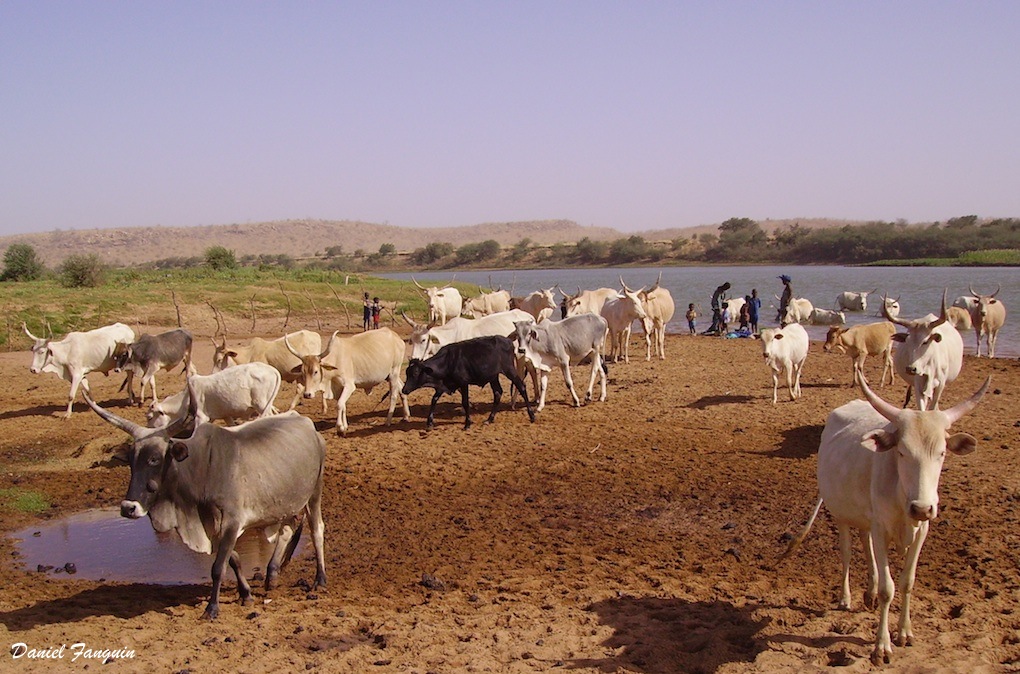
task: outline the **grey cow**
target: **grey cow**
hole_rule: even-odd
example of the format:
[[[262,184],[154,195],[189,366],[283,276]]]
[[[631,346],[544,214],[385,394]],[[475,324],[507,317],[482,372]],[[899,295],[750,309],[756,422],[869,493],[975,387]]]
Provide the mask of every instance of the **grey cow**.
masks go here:
[[[193,338],[189,331],[182,329],[177,329],[154,335],[143,335],[116,356],[115,372],[126,371],[140,378],[140,398],[136,403],[144,405],[146,384],[150,386],[153,402],[158,402],[155,374],[160,370],[170,370],[183,362],[185,371],[194,371],[191,360]],[[130,405],[136,402],[129,377],[126,381]]]
[[[294,534],[304,514],[308,516],[316,555],[316,587],[326,586],[324,562],[324,527],[320,508],[326,445],[310,420],[294,412],[259,419],[227,429],[210,423],[199,424],[190,438],[179,440],[172,437],[179,423],[166,428],[148,429],[98,407],[83,391],[86,402],[101,418],[131,435],[133,442],[127,456],[132,471],[129,486],[121,507],[121,515],[134,520],[148,515],[155,531],[176,530],[185,544],[194,551],[214,554],[211,597],[202,617],[210,620],[218,617],[221,580],[228,561],[236,576],[242,605],[252,603],[251,589],[245,577],[234,544],[244,532],[257,532],[276,545],[266,573],[266,589],[271,589],[295,545]]]

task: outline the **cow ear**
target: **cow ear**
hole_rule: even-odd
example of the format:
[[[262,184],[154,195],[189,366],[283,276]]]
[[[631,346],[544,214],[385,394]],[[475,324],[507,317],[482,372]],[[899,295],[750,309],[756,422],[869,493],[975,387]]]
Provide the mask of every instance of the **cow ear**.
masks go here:
[[[132,446],[130,443],[126,443],[119,448],[111,455],[111,459],[120,462],[127,464],[130,464],[130,455],[132,450]]]
[[[233,350],[229,350],[224,352],[226,357],[234,358],[236,359],[239,353]]]
[[[907,333],[901,333],[897,332],[892,335],[891,340],[901,343],[905,343],[907,337]]]
[[[517,339],[517,334],[516,330],[506,335],[506,338],[512,341],[516,341]]]
[[[878,429],[867,434],[863,437],[861,443],[863,447],[873,452],[880,453],[890,450],[898,444],[898,440],[896,434],[882,429]]]
[[[291,369],[290,372],[293,375],[301,375],[303,366],[302,365],[298,365]]]
[[[334,371],[338,369],[338,368],[334,366],[327,363],[320,362],[320,365],[321,369],[329,371]]]
[[[936,343],[938,343],[942,341],[942,334],[936,332],[931,335],[931,340],[935,342]]]
[[[189,454],[189,450],[186,443],[179,441],[172,441],[170,447],[170,452],[174,459],[178,461],[182,461],[188,458]]]
[[[959,433],[951,435],[947,440],[947,449],[952,453],[959,456],[970,454],[976,449],[977,443],[976,438],[966,433]]]
[[[780,340],[784,338],[784,335],[781,333],[777,333],[774,337],[775,340]]]

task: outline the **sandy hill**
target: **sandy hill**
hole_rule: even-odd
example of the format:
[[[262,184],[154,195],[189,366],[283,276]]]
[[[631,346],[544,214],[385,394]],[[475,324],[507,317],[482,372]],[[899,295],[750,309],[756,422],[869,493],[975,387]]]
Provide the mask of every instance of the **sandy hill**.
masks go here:
[[[493,239],[504,245],[512,245],[526,238],[534,244],[574,243],[585,236],[595,240],[611,240],[636,234],[650,241],[669,240],[717,230],[717,225],[666,229],[627,233],[604,227],[586,227],[569,220],[487,223],[463,227],[409,228],[363,222],[304,219],[256,223],[179,227],[145,227],[112,229],[60,230],[43,233],[0,236],[0,251],[14,243],[27,243],[33,246],[44,264],[53,268],[74,253],[94,253],[111,265],[126,266],[171,257],[202,256],[210,246],[221,245],[234,251],[237,256],[265,254],[284,254],[297,258],[309,257],[339,244],[347,254],[360,249],[368,253],[377,251],[383,243],[392,243],[399,252],[407,252],[434,242],[447,242],[457,246]],[[815,218],[758,221],[767,232],[796,223],[806,227],[843,226],[849,221]]]

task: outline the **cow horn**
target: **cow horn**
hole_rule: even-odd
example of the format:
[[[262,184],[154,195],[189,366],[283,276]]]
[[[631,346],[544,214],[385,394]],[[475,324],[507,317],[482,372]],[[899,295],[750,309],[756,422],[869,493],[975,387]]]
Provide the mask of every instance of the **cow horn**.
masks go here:
[[[407,324],[414,329],[418,328],[418,324],[414,322],[411,318],[409,318],[405,312],[401,311],[401,315]]]
[[[285,345],[292,354],[299,359],[302,359],[302,356],[293,348],[289,342],[288,335],[284,335],[284,341]]]
[[[334,341],[336,337],[340,330],[336,330],[329,339],[327,343],[326,349],[319,355],[319,359],[321,360],[328,356],[331,350]]]
[[[619,277],[622,288],[627,292],[635,292],[628,288],[624,281],[621,274],[620,276],[619,276]]]
[[[897,421],[900,412],[899,408],[883,399],[871,390],[867,383],[863,373],[855,363],[854,368],[859,380],[862,391],[869,402],[876,411],[889,421],[893,422]]]
[[[650,293],[655,290],[660,286],[662,273],[660,269],[656,282],[653,285],[648,291]]]
[[[46,341],[39,338],[34,335],[29,331],[25,322],[22,322],[22,327],[27,336],[35,341]]]
[[[426,291],[428,290],[422,286],[415,280],[413,276],[411,278],[412,282],[421,290]]]
[[[158,431],[146,428],[129,420],[120,417],[104,409],[94,402],[88,394],[86,389],[82,388],[82,396],[86,402],[102,419],[126,432],[137,440],[139,440]]]
[[[883,318],[897,325],[909,328],[912,327],[912,322],[901,318],[898,316],[894,317],[889,315],[886,304],[886,300],[888,300],[887,295],[883,295],[883,301],[881,305],[880,311]]]
[[[950,426],[968,413],[973,410],[986,392],[990,385],[991,380],[991,376],[989,375],[979,390],[967,400],[960,403],[944,412],[948,420]]]
[[[942,300],[941,313],[939,318],[929,326],[929,329],[933,329],[945,323],[948,319],[947,294],[947,289],[944,289]]]
[[[1001,285],[997,283],[997,288],[996,292],[991,294],[990,297],[994,298],[998,295],[1001,290]]]

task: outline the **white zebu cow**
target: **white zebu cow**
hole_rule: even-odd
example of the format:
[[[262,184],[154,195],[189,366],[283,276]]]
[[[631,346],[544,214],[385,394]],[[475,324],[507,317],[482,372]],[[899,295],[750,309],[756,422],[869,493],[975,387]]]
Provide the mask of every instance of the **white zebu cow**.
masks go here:
[[[187,414],[191,397],[190,391],[194,391],[196,404],[196,424],[217,420],[225,420],[231,423],[272,415],[275,411],[273,404],[281,388],[282,377],[277,369],[265,363],[254,362],[235,366],[209,375],[190,374],[188,378],[188,385],[183,391],[151,404],[146,414],[147,426],[151,428],[164,427]]]
[[[346,402],[358,387],[368,395],[376,385],[388,382],[390,402],[386,422],[387,426],[391,423],[397,400],[402,402],[405,422],[411,418],[406,396],[401,391],[403,384],[400,373],[406,347],[399,335],[389,328],[381,328],[342,338],[337,337],[339,330],[333,333],[324,351],[318,354],[303,355],[291,348],[289,341],[285,338],[284,343],[301,362],[293,372],[302,377],[305,398],[312,398],[316,392],[330,392],[337,400],[338,406],[337,429],[338,433],[346,433],[348,427]]]
[[[592,370],[584,401],[592,400],[595,377],[601,376],[601,390],[599,401],[605,401],[607,380],[603,355],[608,324],[603,317],[591,314],[580,314],[556,322],[546,321],[541,323],[519,322],[515,324],[516,333],[514,337],[518,354],[540,373],[540,382],[537,395],[538,402],[537,411],[541,411],[545,404],[549,373],[553,366],[558,366],[562,371],[567,388],[575,407],[580,406],[580,401],[575,391],[569,365],[578,363],[591,354]]]
[[[877,289],[865,292],[843,292],[838,295],[835,302],[836,309],[840,311],[846,311],[863,312],[867,310],[867,296],[874,293],[878,290]]]
[[[71,332],[58,341],[36,337],[29,331],[26,324],[21,323],[25,334],[35,342],[32,347],[33,359],[30,370],[33,374],[52,372],[71,384],[66,412],[63,418],[71,418],[73,403],[80,385],[88,392],[89,386],[86,376],[89,372],[97,371],[107,375],[115,366],[118,353],[136,340],[132,329],[126,325],[119,323],[84,332]]]
[[[524,321],[534,321],[532,315],[525,311],[514,309],[475,319],[457,318],[441,326],[433,326],[417,323],[402,313],[403,318],[412,328],[410,339],[412,359],[423,360],[433,355],[442,347],[448,344],[478,337],[498,335],[507,336],[513,332],[515,322]]]
[[[615,288],[604,288],[582,291],[578,286],[578,294],[571,296],[560,290],[566,303],[568,317],[587,313],[599,315],[606,301],[618,298],[620,294]]]
[[[643,289],[636,291],[628,288],[621,277],[620,279],[623,290],[614,298],[606,300],[599,313],[607,322],[609,328],[610,350],[609,357],[613,358],[614,362],[618,362],[621,356],[629,364],[629,344],[633,323],[636,319],[643,322],[647,319],[639,294]]]
[[[476,318],[510,310],[510,292],[503,290],[498,290],[488,293],[483,293],[478,297],[465,299],[461,313],[461,315],[471,318]]]
[[[730,326],[738,325],[740,312],[746,301],[743,297],[739,297],[728,298],[724,300],[730,313]]]
[[[975,292],[972,287],[968,287],[973,297],[968,298],[970,306],[970,315],[972,327],[975,331],[976,341],[976,356],[981,357],[981,343],[982,335],[986,336],[986,355],[994,358],[997,335],[1004,323],[1006,315],[1005,305],[995,297],[1002,291],[1000,285],[995,292],[989,295],[982,295]]]
[[[849,577],[853,529],[857,531],[870,572],[870,580],[864,601],[869,608],[879,601],[879,621],[871,659],[874,664],[888,663],[892,652],[889,625],[889,610],[895,591],[887,557],[890,545],[904,555],[904,566],[900,575],[901,610],[896,637],[897,645],[910,645],[913,639],[910,608],[919,555],[932,521],[938,516],[940,471],[947,451],[957,455],[969,454],[977,447],[975,438],[965,433],[949,434],[949,429],[956,421],[973,410],[990,385],[990,377],[970,399],[944,412],[902,410],[878,397],[863,380],[860,385],[868,401],[856,400],[839,407],[830,414],[820,440],[817,472],[820,497],[804,529],[789,545],[784,558],[794,551],[808,534],[823,502],[838,526],[842,566],[842,589],[839,607],[848,611],[852,605]]]
[[[814,310],[812,303],[805,298],[792,298],[789,303],[783,317],[781,317],[781,325],[785,325],[797,323],[809,323]]]
[[[908,332],[894,334],[893,339],[901,344],[894,351],[894,365],[896,373],[909,385],[904,406],[908,405],[912,392],[917,395],[919,410],[938,409],[939,401],[947,384],[957,378],[963,363],[963,345],[961,335],[948,321],[948,311],[944,292],[940,318],[930,314],[922,318],[911,320],[886,316],[887,320],[906,328]]]
[[[886,315],[895,317],[899,315],[901,308],[899,302],[899,297],[894,299],[883,296],[883,301],[878,314],[880,316]],[[885,312],[883,315],[883,307]]]
[[[639,296],[646,314],[646,318],[643,322],[646,345],[646,361],[650,361],[653,350],[660,360],[665,359],[664,346],[666,326],[675,313],[675,305],[669,289],[661,287],[661,271],[655,283],[650,289],[640,291]]]
[[[765,364],[771,371],[773,382],[773,404],[777,403],[779,377],[784,371],[791,401],[801,396],[800,375],[809,350],[809,338],[805,329],[797,323],[792,323],[781,328],[771,328],[760,331]]]
[[[307,330],[300,330],[273,340],[267,340],[257,337],[252,338],[248,345],[228,348],[225,335],[220,335],[221,341],[218,345],[214,337],[212,341],[214,349],[212,372],[219,372],[231,366],[253,362],[267,363],[279,371],[283,380],[289,382],[297,382],[298,390],[287,410],[293,410],[302,396],[301,374],[294,374],[294,368],[300,366],[300,360],[294,356],[283,340],[289,340],[291,348],[303,354],[315,354],[321,352],[321,337],[318,333]],[[326,412],[326,395],[322,402],[322,412]]]
[[[541,322],[548,318],[553,313],[556,308],[556,303],[554,297],[554,292],[556,285],[547,289],[540,289],[533,292],[522,298],[512,298],[511,304],[511,308],[521,310],[530,314],[536,322]]]
[[[836,311],[814,308],[809,319],[810,325],[829,326],[835,326],[844,325],[847,320],[843,311]]]
[[[970,312],[958,306],[947,307],[947,319],[952,326],[962,333],[966,330],[969,330],[973,327]]]
[[[412,277],[412,281],[422,293],[428,305],[430,323],[444,324],[452,318],[460,316],[463,306],[463,300],[459,290],[449,285],[440,288],[435,286],[426,288],[422,286]]]

